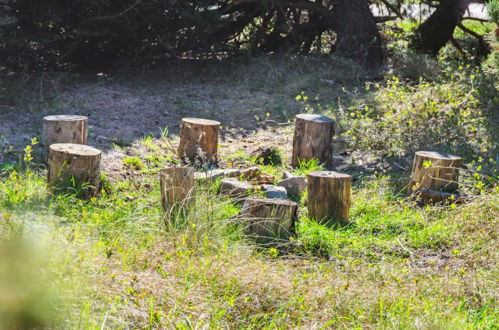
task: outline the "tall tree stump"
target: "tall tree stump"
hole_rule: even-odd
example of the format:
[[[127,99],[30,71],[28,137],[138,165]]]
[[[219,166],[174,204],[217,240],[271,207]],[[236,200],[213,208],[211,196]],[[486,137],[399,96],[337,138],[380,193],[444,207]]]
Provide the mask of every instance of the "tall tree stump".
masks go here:
[[[193,203],[194,189],[194,169],[189,167],[171,167],[160,170],[160,177],[161,202],[164,213],[168,214],[177,211],[184,210]]]
[[[351,187],[352,179],[350,175],[329,171],[317,171],[307,174],[307,181],[308,197],[307,201],[309,217],[324,223],[333,220],[339,222],[348,222],[351,203]]]
[[[297,213],[298,207],[296,203],[288,200],[254,197],[246,198],[240,213],[240,217],[246,224],[245,230],[246,234],[255,237],[257,240],[264,241],[276,238],[286,239],[290,236],[294,229],[295,222],[297,218]]]
[[[54,115],[50,116],[43,117],[43,131],[42,142],[46,152],[48,152],[49,146],[56,143],[69,143],[86,145],[88,137],[88,128],[87,117],[83,116],[69,115]]]
[[[216,164],[218,161],[218,137],[220,129],[220,122],[211,120],[195,118],[183,118],[180,134],[180,141],[177,151],[178,155],[182,160],[190,162],[198,162],[204,164]]]
[[[332,144],[334,132],[334,121],[328,117],[312,114],[300,114],[296,116],[296,121],[293,142],[293,148],[291,162],[292,167],[299,167],[300,161],[304,160],[317,159],[328,169],[332,169]]]
[[[448,198],[458,191],[459,169],[463,163],[460,157],[444,153],[425,151],[419,151],[415,154],[408,193],[420,195],[426,202],[434,202],[441,201]]]
[[[94,196],[99,192],[100,186],[100,169],[101,151],[89,146],[78,144],[69,144],[63,143],[61,144],[54,144],[50,145],[48,163],[49,167],[48,176],[48,182],[50,186],[56,189],[76,189],[80,197],[90,197]]]

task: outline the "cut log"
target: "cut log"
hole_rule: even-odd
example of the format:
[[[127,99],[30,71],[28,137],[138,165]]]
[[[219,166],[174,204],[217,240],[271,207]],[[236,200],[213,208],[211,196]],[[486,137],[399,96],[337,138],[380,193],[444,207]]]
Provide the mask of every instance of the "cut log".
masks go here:
[[[307,186],[308,192],[307,201],[309,217],[323,223],[328,222],[331,220],[339,222],[348,222],[351,203],[351,185],[352,179],[350,175],[329,171],[317,171],[307,174]]]
[[[263,241],[275,238],[287,239],[294,230],[294,226],[297,218],[297,213],[298,207],[296,203],[288,200],[280,199],[275,199],[255,197],[246,198],[240,213],[240,218],[246,223],[245,230],[246,234],[253,236],[258,240]]]
[[[42,141],[45,152],[48,152],[49,146],[56,143],[69,143],[87,145],[88,129],[87,117],[83,116],[69,115],[53,115],[51,116],[47,116],[43,118],[43,132]]]
[[[420,151],[415,154],[410,182],[408,192],[410,194],[418,194],[426,201],[441,201],[443,198],[432,198],[431,190],[432,192],[456,193],[458,189],[459,169],[463,161],[460,157],[444,153],[425,151]]]
[[[197,162],[203,164],[216,164],[218,161],[218,137],[220,129],[220,122],[211,120],[195,118],[183,118],[180,134],[180,140],[177,152],[179,157],[184,161],[192,163],[193,162]]]
[[[176,211],[185,210],[194,200],[194,169],[189,167],[171,167],[160,170],[160,175],[161,202],[164,213],[169,214]]]
[[[301,161],[304,160],[317,159],[328,169],[332,169],[332,143],[334,132],[334,121],[327,117],[319,115],[309,114],[301,114],[296,116],[296,121],[293,142],[293,148],[291,162],[292,167],[299,167]]]
[[[86,198],[94,196],[99,192],[100,186],[100,167],[101,151],[89,146],[78,144],[52,144],[49,148],[49,154],[48,163],[49,167],[48,176],[48,182],[51,187],[56,190],[60,190],[75,189],[79,196]]]

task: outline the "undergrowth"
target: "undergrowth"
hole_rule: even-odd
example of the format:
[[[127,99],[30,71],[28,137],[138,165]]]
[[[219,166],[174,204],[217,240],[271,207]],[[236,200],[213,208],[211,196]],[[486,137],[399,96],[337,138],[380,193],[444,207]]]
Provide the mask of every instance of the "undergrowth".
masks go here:
[[[127,154],[118,164],[118,173],[104,173],[104,189],[100,196],[84,201],[71,194],[50,194],[46,182],[46,170],[32,155],[35,143],[21,153],[19,160],[2,164],[0,172],[0,292],[0,328],[200,328],[204,327],[241,328],[449,328],[494,329],[499,322],[497,306],[498,250],[497,241],[498,197],[497,102],[493,81],[495,73],[459,61],[412,80],[415,71],[402,73],[406,62],[414,54],[403,54],[408,57],[393,62],[392,72],[382,79],[362,80],[357,70],[345,67],[336,76],[331,68],[321,76],[308,72],[307,67],[296,58],[284,67],[275,66],[273,60],[265,59],[256,72],[236,72],[221,79],[232,79],[245,88],[265,88],[272,84],[297,100],[303,111],[323,113],[334,118],[337,126],[336,143],[343,142],[346,146],[342,158],[354,151],[408,160],[415,150],[428,149],[452,152],[463,156],[466,168],[462,170],[461,188],[470,198],[465,204],[447,203],[423,206],[408,197],[398,183],[407,181],[407,172],[378,170],[355,177],[350,224],[339,227],[320,225],[307,217],[304,194],[299,200],[300,212],[295,235],[291,239],[272,246],[260,246],[243,236],[244,228],[235,218],[242,206],[216,194],[218,183],[198,185],[195,203],[186,214],[169,220],[163,216],[159,200],[158,169],[177,162],[166,129],[158,139],[149,134],[133,143],[117,143],[114,148]],[[287,155],[277,145],[275,153],[281,162],[267,165],[239,148],[221,160],[229,165],[256,166],[278,178],[289,169]],[[302,163],[293,174],[302,175],[322,168],[316,161]],[[290,120],[294,112],[273,107],[261,110],[281,119]],[[421,58],[422,66],[436,60]],[[298,72],[289,73],[295,63]]]

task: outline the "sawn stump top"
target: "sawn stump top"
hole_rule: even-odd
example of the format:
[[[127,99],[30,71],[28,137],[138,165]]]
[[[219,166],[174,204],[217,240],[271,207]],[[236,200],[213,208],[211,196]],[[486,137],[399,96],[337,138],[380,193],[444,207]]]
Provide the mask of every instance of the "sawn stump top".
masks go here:
[[[101,154],[101,151],[93,147],[85,145],[68,143],[56,143],[58,144],[54,144],[50,145],[50,149],[51,151],[68,153],[68,154],[81,156],[96,156]]]
[[[297,203],[289,200],[273,198],[257,197],[249,197],[244,199],[245,203],[247,201],[253,203],[263,205],[286,205],[293,206],[297,205]]]
[[[182,121],[184,122],[193,124],[211,126],[218,125],[222,124],[218,121],[213,120],[198,118],[183,118]]]
[[[73,115],[49,115],[51,116],[46,116],[43,118],[45,122],[46,121],[74,121],[85,120],[89,119],[85,116]]]
[[[302,119],[308,121],[330,123],[334,121],[332,119],[325,116],[314,114],[299,114],[295,116],[298,119]]]
[[[430,151],[419,151],[415,153],[418,156],[436,159],[455,160],[459,160],[462,158],[461,157],[453,155],[447,153],[443,153]]]
[[[351,176],[347,174],[343,173],[336,172],[332,171],[316,171],[308,174],[307,176],[316,177],[320,177],[339,178],[351,178]]]

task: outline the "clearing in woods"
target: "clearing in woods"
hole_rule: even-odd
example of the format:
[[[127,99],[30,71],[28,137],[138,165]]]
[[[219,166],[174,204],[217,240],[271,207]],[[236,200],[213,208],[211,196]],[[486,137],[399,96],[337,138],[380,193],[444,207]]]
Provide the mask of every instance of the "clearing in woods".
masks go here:
[[[358,68],[338,59],[295,56],[283,60],[264,58],[209,65],[181,64],[140,75],[33,75],[1,86],[0,131],[2,142],[0,192],[0,234],[18,245],[0,248],[0,258],[15,266],[0,270],[1,288],[10,311],[5,324],[30,327],[50,324],[65,328],[220,327],[319,328],[324,327],[497,328],[498,229],[497,146],[498,136],[496,91],[492,78],[469,67],[447,67],[436,69],[438,62],[420,63],[435,76],[413,81],[407,72],[395,70],[382,76],[368,77]],[[353,192],[349,226],[336,227],[318,224],[307,217],[306,193],[296,199],[300,208],[296,235],[276,245],[258,246],[244,237],[242,228],[232,220],[242,206],[216,193],[219,183],[199,185],[196,201],[187,215],[170,222],[162,218],[159,187],[159,169],[179,162],[174,153],[182,117],[210,118],[222,123],[219,151],[220,167],[243,168],[255,166],[279,180],[289,168],[295,115],[299,113],[320,113],[336,120],[333,169],[353,176]],[[41,149],[31,138],[41,136],[43,115],[70,114],[89,116],[89,144],[103,150],[102,168],[104,188],[101,196],[84,201],[71,194],[47,195],[46,166],[37,155]],[[405,195],[415,150],[434,150],[458,154],[466,165],[460,176],[462,190],[472,198],[464,204],[450,202],[423,206]],[[273,164],[263,165],[257,155],[266,147],[275,148]],[[299,176],[322,168],[317,162],[308,162],[293,171]],[[28,288],[24,296],[15,295],[22,288]]]

